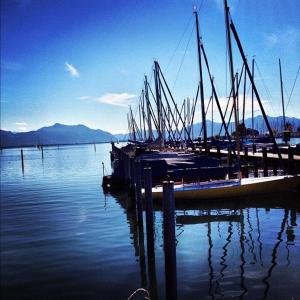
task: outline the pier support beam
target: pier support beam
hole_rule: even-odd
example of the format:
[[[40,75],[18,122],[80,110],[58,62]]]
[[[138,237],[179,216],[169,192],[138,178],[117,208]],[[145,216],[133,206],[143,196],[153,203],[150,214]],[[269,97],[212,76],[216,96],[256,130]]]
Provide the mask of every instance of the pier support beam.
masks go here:
[[[122,159],[124,166],[124,172],[125,184],[127,187],[130,183],[130,163],[129,156],[127,154],[123,153],[122,152],[123,159]]]
[[[24,160],[23,149],[21,149],[21,160],[22,172],[24,175]]]
[[[294,157],[293,148],[290,146],[289,145],[288,152],[288,173],[292,175],[295,173],[294,163],[293,159],[294,161]]]
[[[217,155],[218,159],[222,159],[221,158],[220,146],[217,146]]]
[[[254,161],[254,177],[256,177],[257,179],[258,175],[258,166],[257,161]]]
[[[273,175],[276,176],[277,174],[277,162],[275,159],[273,162]]]
[[[174,182],[170,181],[164,181],[163,184],[163,212],[164,222],[163,220],[164,228],[164,241],[165,263],[166,291],[166,299],[175,300],[177,299],[177,282],[176,259],[176,248],[175,225],[175,215],[174,192]]]
[[[143,215],[142,198],[142,194],[141,190],[142,186],[141,175],[141,166],[140,162],[135,162],[135,191],[136,207],[137,211],[138,221],[139,228],[143,227]]]
[[[248,147],[246,146],[244,146],[244,158],[245,162],[248,162]]]
[[[154,235],[153,214],[153,209],[152,188],[152,172],[150,167],[146,167],[145,169],[144,167],[144,182],[145,190],[146,212],[146,222],[147,242],[147,246],[148,260],[150,259],[154,259]]]
[[[263,165],[264,177],[267,177],[268,175],[268,163],[267,152],[267,148],[265,147],[262,148],[263,161]]]

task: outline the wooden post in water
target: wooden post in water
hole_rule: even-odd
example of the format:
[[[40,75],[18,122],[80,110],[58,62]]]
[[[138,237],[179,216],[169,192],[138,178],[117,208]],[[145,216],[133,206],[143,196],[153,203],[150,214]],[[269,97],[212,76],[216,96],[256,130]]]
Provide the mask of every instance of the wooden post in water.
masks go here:
[[[242,172],[243,177],[248,178],[249,176],[248,164],[244,164],[246,165],[243,165]]]
[[[277,174],[277,161],[275,160],[273,160],[273,175],[276,176]]]
[[[138,161],[136,161],[135,164],[135,188],[136,206],[138,218],[138,222],[139,228],[143,227],[143,215],[142,198],[141,187],[142,189],[141,172],[141,163]]]
[[[252,147],[253,154],[256,153],[256,144],[254,143],[253,142]]]
[[[105,169],[104,162],[102,162],[102,166],[103,178],[105,174]]]
[[[134,158],[130,157],[128,158],[129,162],[129,196],[131,197],[127,198],[130,200],[128,204],[129,204],[128,208],[133,209],[137,208],[136,207],[135,200],[135,173]]]
[[[244,146],[244,158],[247,163],[248,161],[248,146]]]
[[[217,155],[218,159],[222,159],[221,158],[220,146],[217,146]]]
[[[44,159],[43,149],[43,145],[41,145],[42,159]]]
[[[257,161],[254,161],[254,177],[258,177],[258,166]]]
[[[130,173],[129,171],[130,177],[130,186],[133,190],[134,189],[135,179],[135,173],[134,162],[134,158],[130,157],[129,159],[130,169]]]
[[[265,147],[262,148],[263,161],[264,177],[267,177],[268,175],[268,163],[267,152],[267,148]]]
[[[21,161],[22,169],[22,173],[24,173],[24,160],[23,153],[23,149],[21,149]]]
[[[145,190],[146,212],[146,221],[147,243],[147,247],[148,259],[154,259],[154,235],[153,214],[153,210],[152,189],[152,174],[151,167],[148,167],[144,168],[144,182]]]
[[[273,144],[272,149],[272,153],[275,154],[276,154],[276,149]]]
[[[166,299],[171,300],[177,300],[177,282],[176,259],[176,248],[175,225],[175,215],[174,192],[174,181],[164,181],[163,184],[163,208],[164,240],[165,264],[166,295]]]
[[[94,150],[96,153],[96,144],[94,142]]]
[[[231,149],[229,146],[227,149],[227,163],[229,167],[231,164]]]
[[[128,186],[130,183],[130,165],[129,156],[127,154],[123,153],[122,152],[124,166],[124,170],[125,184]]]
[[[288,148],[288,174],[294,174],[294,164],[293,159],[294,159],[293,155],[294,157],[293,149],[290,145]]]
[[[248,178],[249,177],[248,162],[248,146],[244,146],[244,165],[245,163],[244,168],[244,177]]]

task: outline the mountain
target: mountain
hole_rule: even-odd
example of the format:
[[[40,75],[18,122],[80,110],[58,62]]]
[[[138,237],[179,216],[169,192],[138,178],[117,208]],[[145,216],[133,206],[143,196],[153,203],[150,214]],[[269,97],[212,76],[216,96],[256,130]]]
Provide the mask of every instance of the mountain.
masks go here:
[[[47,145],[70,144],[92,143],[96,143],[127,140],[129,134],[120,134],[112,135],[111,133],[104,131],[91,129],[83,125],[65,125],[57,123],[52,126],[40,128],[36,131],[14,133],[9,131],[0,130],[0,148],[10,147],[29,146],[40,144]],[[271,127],[277,129],[280,133],[282,130],[283,118],[281,117],[268,117]],[[221,123],[213,123],[209,120],[207,120],[207,132],[208,138],[212,133],[212,124],[213,126],[213,135],[219,134]],[[256,116],[254,119],[254,128],[263,133],[267,130],[262,116]],[[300,125],[300,119],[294,118],[286,117],[286,122],[291,122],[294,132]],[[194,138],[200,135],[201,123],[196,123],[194,126]],[[246,127],[251,128],[252,120],[249,118],[245,120]],[[234,125],[232,122],[229,126],[229,132],[234,131]],[[224,135],[224,129],[222,133]]]
[[[52,126],[40,128],[36,131],[14,133],[9,131],[0,130],[0,144],[1,148],[8,147],[28,146],[33,145],[39,144],[48,145],[67,144],[88,143],[110,142],[117,139],[110,133],[105,131],[91,129],[83,125],[65,125],[57,123]]]
[[[128,134],[127,133],[125,134],[114,134],[115,139],[119,141],[127,141],[128,139]]]
[[[283,131],[283,118],[282,116],[274,117],[268,116],[268,120],[272,129],[276,129],[279,133]],[[261,133],[267,132],[267,128],[263,118],[264,117],[260,115],[255,117],[254,118],[254,129],[258,130]],[[215,122],[212,124],[211,120],[207,120],[207,133],[208,137],[212,135],[212,126],[213,128],[213,135],[218,135],[222,124],[218,122]],[[292,124],[293,131],[297,131],[297,127],[299,127],[300,125],[300,119],[292,117],[286,117],[286,122],[288,122]],[[200,131],[201,129],[202,123],[197,123],[195,124],[194,125],[194,137],[199,136]],[[247,118],[246,120],[245,118],[245,124],[247,128],[251,128],[252,126],[252,120],[251,118]],[[234,131],[235,131],[235,128],[234,123],[230,123],[228,127],[229,131],[229,132]],[[224,134],[224,130],[223,128],[222,134]]]

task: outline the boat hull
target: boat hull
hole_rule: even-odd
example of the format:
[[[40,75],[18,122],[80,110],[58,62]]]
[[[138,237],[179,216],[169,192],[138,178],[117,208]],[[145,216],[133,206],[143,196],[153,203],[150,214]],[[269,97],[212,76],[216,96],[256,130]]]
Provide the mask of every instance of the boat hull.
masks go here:
[[[213,187],[209,187],[205,188],[205,185],[199,185],[199,190],[195,185],[177,186],[175,184],[174,190],[175,200],[189,200],[195,202],[210,199],[225,199],[240,198],[258,195],[278,193],[281,193],[295,190],[300,188],[300,175],[296,176],[275,176],[271,177],[242,179],[241,183],[227,186]],[[152,194],[154,200],[162,199],[162,187],[158,188],[153,188]]]

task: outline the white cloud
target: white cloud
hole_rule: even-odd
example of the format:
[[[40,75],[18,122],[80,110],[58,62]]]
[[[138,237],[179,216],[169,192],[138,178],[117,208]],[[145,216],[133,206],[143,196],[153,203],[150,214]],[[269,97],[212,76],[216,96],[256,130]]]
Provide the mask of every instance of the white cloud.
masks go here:
[[[23,126],[19,126],[21,127],[18,127],[18,131],[21,132],[26,132],[27,131],[27,127]]]
[[[94,97],[88,96],[81,96],[76,98],[78,99],[76,100],[90,100]]]
[[[272,33],[268,35],[266,35],[265,39],[266,37],[266,42],[271,46],[275,45],[279,42],[279,38],[277,34],[276,33]]]
[[[136,96],[137,95],[126,93],[108,93],[101,96],[102,97],[95,98],[95,101],[111,105],[126,107],[132,103],[132,98],[133,100]]]
[[[25,122],[16,122],[15,124],[18,126],[27,126],[27,123]]]
[[[299,29],[289,25],[289,26],[286,27],[271,33],[266,34],[266,33],[263,34],[265,43],[269,48],[279,47],[289,49],[291,49],[295,47],[299,41],[300,34],[300,30]]]
[[[27,123],[25,122],[16,122],[15,124],[17,127],[17,131],[20,132],[26,132],[27,130]]]
[[[65,62],[65,67],[66,71],[71,75],[69,76],[76,78],[77,76],[77,79],[80,75],[78,71],[73,65],[68,63],[69,62]]]

